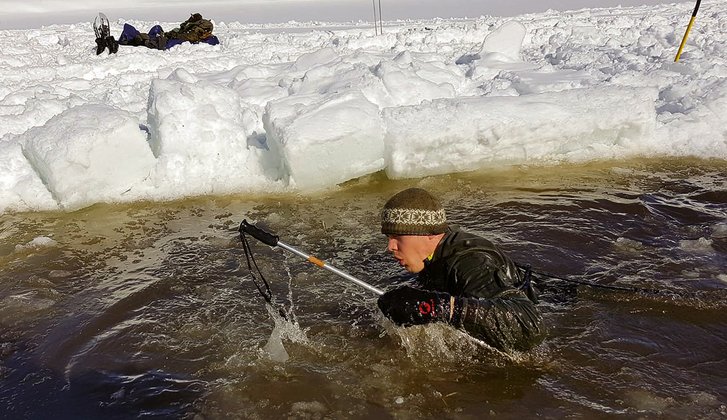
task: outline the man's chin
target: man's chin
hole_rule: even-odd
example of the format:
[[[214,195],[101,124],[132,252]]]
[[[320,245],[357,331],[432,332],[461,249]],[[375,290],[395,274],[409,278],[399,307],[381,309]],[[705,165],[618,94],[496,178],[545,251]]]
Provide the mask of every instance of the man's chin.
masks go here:
[[[414,269],[403,260],[401,260],[397,259],[397,262],[408,272],[416,274],[417,273],[422,270],[416,270]]]
[[[418,270],[408,265],[402,264],[405,270],[410,273],[415,274],[416,274],[422,270],[420,269]]]

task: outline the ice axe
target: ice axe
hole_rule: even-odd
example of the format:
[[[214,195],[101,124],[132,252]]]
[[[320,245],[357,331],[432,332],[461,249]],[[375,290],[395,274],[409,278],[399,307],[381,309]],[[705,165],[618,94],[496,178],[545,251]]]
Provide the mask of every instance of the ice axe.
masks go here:
[[[262,229],[243,220],[240,225],[239,230],[243,244],[247,244],[244,235],[246,233],[265,244],[274,247],[279,247],[291,252],[305,259],[309,262],[321,268],[323,268],[378,295],[384,295],[383,291],[343,271],[328,264],[314,256],[310,255],[280,241],[278,236]],[[266,281],[265,283],[267,292],[264,292],[256,282],[256,286],[270,304],[270,291]]]

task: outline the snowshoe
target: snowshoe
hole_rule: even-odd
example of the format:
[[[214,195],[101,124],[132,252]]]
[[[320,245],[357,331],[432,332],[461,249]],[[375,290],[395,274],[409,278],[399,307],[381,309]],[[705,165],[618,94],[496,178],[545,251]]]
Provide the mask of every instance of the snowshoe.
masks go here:
[[[95,19],[93,24],[96,37],[96,42],[97,46],[95,54],[100,55],[107,47],[110,54],[116,53],[118,50],[118,43],[110,33],[110,24],[108,19],[105,14],[99,13]]]
[[[99,13],[97,17],[94,20],[94,25],[93,23],[96,38],[104,39],[110,35],[110,26],[109,21],[105,14]]]

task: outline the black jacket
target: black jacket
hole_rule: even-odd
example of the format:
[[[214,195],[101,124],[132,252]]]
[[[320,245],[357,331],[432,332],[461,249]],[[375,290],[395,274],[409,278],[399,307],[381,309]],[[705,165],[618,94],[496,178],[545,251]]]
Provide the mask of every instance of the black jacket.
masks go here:
[[[545,328],[539,311],[533,302],[518,288],[523,282],[523,275],[511,260],[506,256],[489,240],[467,232],[452,229],[447,232],[438,245],[431,259],[425,262],[425,268],[418,274],[418,280],[424,289],[439,292],[446,292],[456,297],[461,309],[461,315],[452,321],[454,326],[463,329],[473,336],[500,350],[527,350],[540,343],[545,335]]]

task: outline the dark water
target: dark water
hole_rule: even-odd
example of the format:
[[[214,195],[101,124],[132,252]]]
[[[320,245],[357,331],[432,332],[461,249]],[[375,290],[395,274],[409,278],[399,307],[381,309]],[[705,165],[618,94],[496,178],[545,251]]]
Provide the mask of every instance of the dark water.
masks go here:
[[[336,190],[313,196],[208,197],[177,202],[95,206],[71,213],[8,214],[0,216],[0,418],[443,418],[470,419],[486,417],[603,418],[726,418],[727,409],[727,162],[682,159],[616,162],[549,168],[522,168],[394,182],[377,175],[348,183]],[[488,349],[443,325],[397,329],[380,318],[373,294],[285,252],[254,243],[258,264],[270,283],[277,302],[294,315],[294,322],[286,322],[267,309],[248,276],[236,230],[242,218],[263,222],[285,241],[383,289],[399,269],[385,253],[385,240],[377,231],[378,208],[395,192],[415,184],[440,195],[453,222],[495,240],[517,261],[532,264],[537,270],[600,284],[663,290],[659,296],[570,286],[560,281],[548,280],[541,306],[552,333],[546,343],[531,353],[507,355]]]

